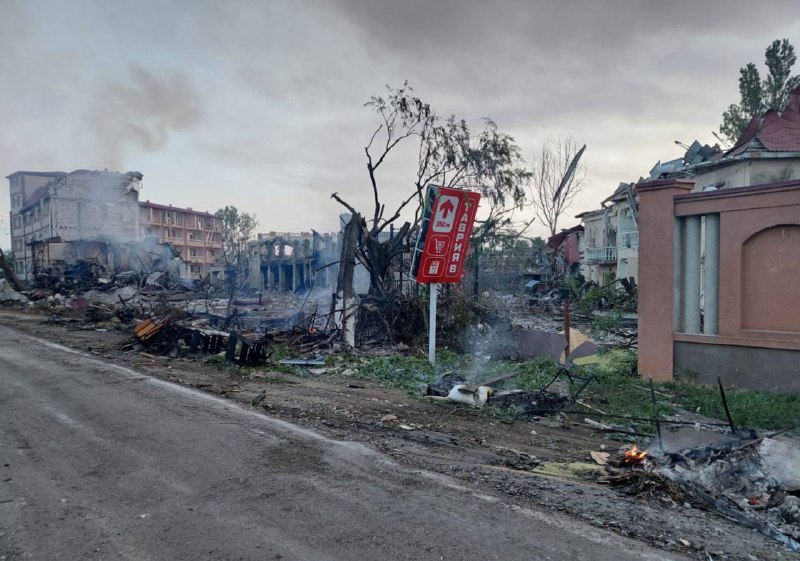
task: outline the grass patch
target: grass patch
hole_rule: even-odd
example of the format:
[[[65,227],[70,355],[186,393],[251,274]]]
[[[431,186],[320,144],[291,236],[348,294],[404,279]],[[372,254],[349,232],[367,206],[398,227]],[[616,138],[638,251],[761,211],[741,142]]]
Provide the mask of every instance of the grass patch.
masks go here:
[[[365,359],[354,368],[354,375],[359,378],[374,380],[390,388],[401,388],[407,390],[416,390],[420,384],[432,381],[435,377],[433,369],[426,358],[394,355],[390,356]]]
[[[381,357],[359,357],[352,355],[331,355],[326,360],[326,366],[339,370],[350,369],[355,377],[375,381],[387,387],[404,389],[415,394],[420,384],[431,382],[441,373],[453,371],[474,382],[479,383],[511,372],[519,374],[500,385],[502,389],[538,390],[551,381],[558,371],[559,365],[545,356],[521,362],[499,361],[485,361],[443,349],[437,352],[437,369],[433,369],[424,356],[393,355]],[[579,397],[581,401],[608,414],[652,419],[653,412],[649,382],[638,377],[636,371],[637,355],[629,350],[614,350],[602,354],[600,364],[573,368],[574,373],[584,376],[594,375],[598,381],[589,384]],[[725,390],[735,424],[766,430],[782,429],[800,425],[800,396],[771,391],[731,390]],[[725,422],[725,415],[717,387],[698,383],[693,380],[679,379],[674,381],[654,384],[659,415],[673,415],[679,410],[686,410]],[[274,370],[301,376],[307,375],[303,368],[277,364],[278,359],[293,357],[287,348],[287,353],[276,353],[280,358],[272,356]],[[649,421],[633,422],[622,419],[608,419],[612,423],[631,425],[651,432],[655,429]],[[506,413],[487,406],[485,413],[501,418],[509,417]],[[582,384],[581,380],[571,385],[565,379],[561,383],[573,394]],[[568,408],[579,410],[584,408],[577,404]],[[593,411],[586,408],[586,416],[591,418]]]
[[[653,416],[653,408],[648,380],[643,380],[636,375],[636,354],[631,351],[616,350],[608,353],[601,365],[583,368],[584,372],[593,372],[597,377],[599,383],[590,385],[582,396],[585,401],[603,411],[612,414],[648,418]],[[800,396],[774,391],[758,391],[726,389],[726,395],[733,420],[736,425],[769,430],[787,428],[800,425]],[[685,410],[723,421],[727,421],[718,386],[703,384],[696,380],[678,380],[654,384],[659,415],[672,415],[678,410]]]
[[[726,396],[733,420],[735,424],[766,429],[781,429],[800,425],[800,396],[773,391],[756,391],[726,389]],[[726,419],[719,392],[717,387],[691,382],[670,382],[662,385],[665,390],[674,394],[676,399],[685,409],[722,420]]]

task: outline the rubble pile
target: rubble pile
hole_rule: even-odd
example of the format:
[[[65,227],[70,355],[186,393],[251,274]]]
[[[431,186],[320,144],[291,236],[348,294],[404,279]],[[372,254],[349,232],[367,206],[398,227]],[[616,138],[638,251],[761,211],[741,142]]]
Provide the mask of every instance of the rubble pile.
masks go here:
[[[607,466],[608,475],[601,477],[602,481],[617,486],[634,495],[662,496],[675,506],[707,509],[766,535],[796,551],[800,551],[800,462],[800,448],[794,441],[756,436],[754,432],[740,430],[717,444],[705,445],[673,451],[667,445],[663,451],[653,442],[653,453],[643,453],[636,462],[631,462],[623,455]]]
[[[333,326],[330,320],[330,295],[323,291],[274,291],[262,292],[238,290],[231,294],[230,285],[223,280],[213,283],[208,279],[192,279],[181,276],[170,259],[148,260],[139,247],[131,255],[140,257],[138,269],[115,272],[97,258],[77,259],[72,264],[37,269],[27,291],[14,291],[8,283],[0,280],[0,304],[30,307],[47,315],[49,322],[83,322],[85,328],[130,330],[135,338],[125,350],[139,350],[151,355],[180,356],[198,354],[222,354],[229,363],[258,364],[267,360],[272,343],[290,344],[298,350],[312,350],[332,343]]]

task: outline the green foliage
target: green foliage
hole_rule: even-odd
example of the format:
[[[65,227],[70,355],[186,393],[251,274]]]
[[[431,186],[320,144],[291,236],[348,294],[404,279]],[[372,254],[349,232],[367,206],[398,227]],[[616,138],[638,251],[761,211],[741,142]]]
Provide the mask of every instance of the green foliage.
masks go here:
[[[566,298],[572,301],[578,301],[581,297],[581,290],[583,283],[582,279],[569,275],[567,275],[562,279],[560,288],[562,293],[562,297]]]
[[[601,307],[604,294],[604,291],[598,286],[593,286],[586,291],[582,298],[578,302],[578,310],[583,313],[591,313]]]
[[[357,377],[374,380],[390,388],[400,388],[408,390],[416,389],[420,384],[433,380],[435,376],[431,365],[425,358],[396,355],[366,359],[354,370]]]
[[[224,353],[214,355],[210,356],[204,360],[205,364],[211,365],[219,367],[224,367],[226,363]]]
[[[595,333],[612,332],[619,331],[622,326],[622,314],[617,310],[613,310],[607,314],[594,316],[591,325],[591,332]]]
[[[280,360],[300,358],[300,354],[287,344],[277,344],[269,347],[269,352],[268,359],[270,363],[278,363]]]
[[[790,92],[800,84],[800,76],[791,76],[791,70],[796,61],[794,48],[787,39],[774,41],[765,51],[765,64],[768,70],[768,76],[762,80],[758,69],[754,63],[749,63],[740,69],[739,85],[740,103],[731,105],[723,114],[723,121],[720,127],[720,133],[729,143],[734,143],[744,130],[746,126],[753,118],[762,116],[766,111],[771,109],[782,111],[788,102]]]
[[[607,353],[608,357],[608,369],[615,377],[629,380],[636,375],[638,366],[638,357],[637,353],[629,349],[617,349]]]
[[[244,251],[247,243],[252,237],[258,224],[255,215],[239,211],[235,206],[227,206],[216,211],[216,216],[222,220],[223,230],[223,255],[227,263],[234,263]]]
[[[534,391],[540,389],[554,378],[559,368],[558,364],[548,357],[537,357],[514,366],[522,373],[517,377],[508,381],[504,386],[508,388],[521,389],[527,391]]]

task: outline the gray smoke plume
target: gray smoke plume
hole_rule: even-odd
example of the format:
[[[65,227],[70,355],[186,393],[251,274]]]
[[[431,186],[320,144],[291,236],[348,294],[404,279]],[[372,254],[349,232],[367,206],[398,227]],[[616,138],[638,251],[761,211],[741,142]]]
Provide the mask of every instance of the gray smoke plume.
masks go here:
[[[100,90],[90,113],[91,131],[94,136],[94,144],[97,151],[97,164],[113,169],[124,169],[125,163],[124,158],[130,149],[135,148],[151,151],[156,151],[165,146],[172,131],[184,131],[192,128],[203,120],[204,108],[200,96],[188,79],[178,72],[160,76],[140,66],[131,64],[129,68],[129,81],[108,84]]]

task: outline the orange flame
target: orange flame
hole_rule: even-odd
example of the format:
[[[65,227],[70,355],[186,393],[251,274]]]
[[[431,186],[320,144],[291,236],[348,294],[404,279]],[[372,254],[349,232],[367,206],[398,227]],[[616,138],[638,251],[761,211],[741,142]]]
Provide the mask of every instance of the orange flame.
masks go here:
[[[312,327],[308,329],[308,333],[311,334],[315,334],[317,333],[317,329],[314,327]]]
[[[640,463],[644,461],[648,453],[645,451],[639,450],[635,443],[631,448],[624,453],[624,463],[630,465],[635,465]]]

